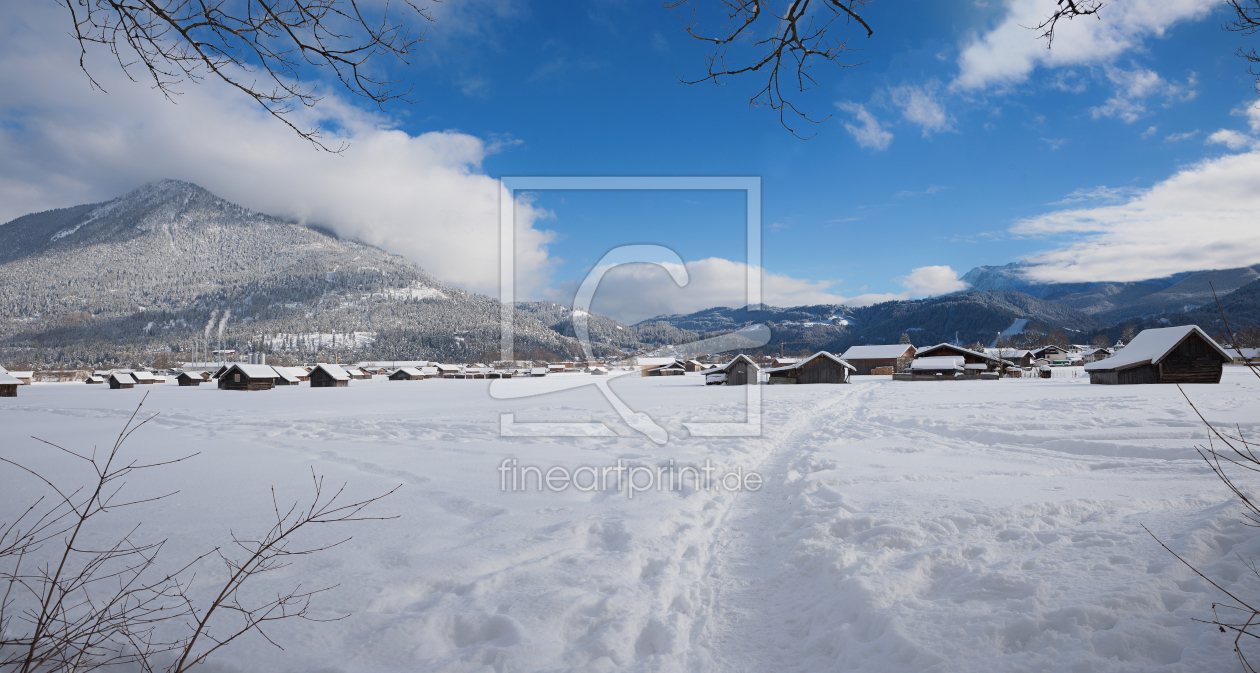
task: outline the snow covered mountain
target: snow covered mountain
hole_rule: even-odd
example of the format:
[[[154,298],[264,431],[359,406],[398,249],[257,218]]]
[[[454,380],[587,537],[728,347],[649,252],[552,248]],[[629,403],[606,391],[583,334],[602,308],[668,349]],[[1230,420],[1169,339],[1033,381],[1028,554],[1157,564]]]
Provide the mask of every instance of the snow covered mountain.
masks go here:
[[[27,215],[0,226],[0,343],[7,359],[74,363],[133,362],[159,351],[190,352],[208,337],[211,348],[264,349],[310,360],[353,349],[360,357],[489,360],[499,350],[499,301],[444,284],[407,259],[324,231],[242,208],[190,183],[165,180],[151,183],[111,201]],[[577,355],[576,341],[521,311],[515,326],[519,353]]]

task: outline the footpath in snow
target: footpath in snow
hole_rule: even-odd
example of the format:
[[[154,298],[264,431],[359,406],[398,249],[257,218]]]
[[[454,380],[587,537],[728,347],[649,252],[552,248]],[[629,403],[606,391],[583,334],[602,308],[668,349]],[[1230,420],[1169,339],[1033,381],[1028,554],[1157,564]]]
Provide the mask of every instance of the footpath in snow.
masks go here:
[[[163,470],[158,483],[133,485],[138,495],[180,489],[174,498],[114,522],[114,533],[143,519],[142,536],[171,539],[163,555],[172,567],[228,539],[229,533],[266,529],[271,485],[288,501],[306,498],[311,468],[360,497],[403,486],[377,509],[398,519],[359,524],[351,543],[299,561],[274,584],[339,585],[317,601],[317,617],[353,616],[334,623],[281,622],[272,634],[284,651],[254,639],[227,650],[213,664],[223,671],[1185,671],[1236,669],[1228,638],[1193,620],[1207,618],[1217,594],[1153,541],[1142,525],[1224,585],[1255,593],[1241,560],[1259,552],[1260,538],[1239,523],[1241,510],[1194,452],[1206,430],[1174,386],[1089,386],[1085,378],[919,383],[858,376],[852,386],[765,386],[762,437],[719,439],[689,437],[684,422],[742,420],[744,392],[687,377],[618,379],[611,386],[632,408],[652,415],[672,436],[662,447],[626,426],[594,387],[509,400],[491,399],[485,381],[354,381],[348,389],[283,388],[254,394],[152,385],[146,410],[161,412],[128,446],[145,461],[198,451],[198,457]],[[41,384],[0,403],[4,455],[61,479],[82,478],[81,468],[27,437],[32,435],[78,448],[107,444],[144,393],[77,384]],[[766,482],[758,491],[599,491],[502,491],[503,460],[539,467],[713,465],[719,473],[756,471]],[[1185,388],[1208,418],[1254,432],[1260,419],[1260,384],[1247,372],[1229,367],[1222,385]],[[499,415],[511,411],[517,422],[603,420],[617,437],[500,437]],[[41,491],[38,484],[8,470],[0,476],[0,520],[7,520]],[[207,565],[200,591],[209,593],[217,570]],[[518,383],[546,390],[548,379]]]

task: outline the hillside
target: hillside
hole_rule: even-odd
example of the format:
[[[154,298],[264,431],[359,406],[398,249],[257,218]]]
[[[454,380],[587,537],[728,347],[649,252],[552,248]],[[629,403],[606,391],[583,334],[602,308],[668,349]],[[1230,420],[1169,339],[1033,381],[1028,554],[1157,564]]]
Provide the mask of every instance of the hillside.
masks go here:
[[[445,285],[405,258],[354,241],[342,240],[326,232],[245,209],[190,183],[166,180],[148,184],[112,201],[32,214],[0,226],[0,344],[5,360],[75,364],[124,363],[146,359],[159,352],[191,352],[208,336],[211,348],[259,348],[304,359],[328,359],[351,349],[361,356],[438,359],[489,359],[499,348],[499,301]],[[577,354],[577,343],[522,312],[515,327],[520,354]]]

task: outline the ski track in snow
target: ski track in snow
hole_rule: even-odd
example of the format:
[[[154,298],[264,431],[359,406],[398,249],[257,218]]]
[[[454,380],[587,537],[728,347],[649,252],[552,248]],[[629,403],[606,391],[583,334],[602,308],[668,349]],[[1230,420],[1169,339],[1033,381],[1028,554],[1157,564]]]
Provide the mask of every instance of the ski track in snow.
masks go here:
[[[265,525],[270,484],[285,498],[301,498],[314,470],[358,495],[403,486],[379,507],[401,518],[359,527],[352,542],[297,563],[274,583],[339,584],[318,601],[316,617],[353,616],[334,623],[279,623],[272,634],[286,649],[249,639],[224,652],[210,668],[219,671],[945,671],[1184,671],[1237,669],[1227,638],[1199,623],[1219,596],[1155,543],[1141,525],[1232,590],[1257,590],[1241,559],[1260,552],[1260,538],[1239,524],[1240,509],[1194,453],[1205,430],[1175,388],[1088,386],[1085,379],[905,384],[864,376],[851,386],[765,387],[762,438],[689,438],[683,422],[737,420],[744,414],[742,389],[701,386],[699,377],[620,379],[611,385],[633,408],[652,414],[672,436],[660,447],[623,425],[594,389],[495,401],[479,381],[353,381],[350,389],[283,388],[264,393],[227,393],[208,387],[153,386],[146,410],[162,412],[128,446],[143,458],[201,453],[163,472],[161,488],[181,493],[143,517],[149,534],[167,537],[171,563],[203,551],[231,531]],[[67,479],[75,469],[22,437],[33,435],[79,448],[109,441],[145,391],[108,391],[102,386],[42,383],[0,403],[5,454]],[[767,484],[757,492],[650,492],[629,500],[623,492],[503,493],[496,468],[509,455],[531,465],[699,464],[758,471]],[[1206,416],[1253,433],[1260,428],[1260,383],[1231,367],[1223,385],[1186,388]],[[612,438],[502,438],[497,415],[514,411],[517,422],[600,420],[618,433]],[[4,472],[0,521],[38,491],[35,486]],[[546,391],[550,379],[519,382]]]

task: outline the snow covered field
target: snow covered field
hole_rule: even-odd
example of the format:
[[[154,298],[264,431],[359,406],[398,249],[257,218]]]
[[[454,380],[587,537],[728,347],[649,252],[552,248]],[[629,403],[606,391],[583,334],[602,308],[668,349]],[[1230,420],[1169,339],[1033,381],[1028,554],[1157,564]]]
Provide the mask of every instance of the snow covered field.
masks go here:
[[[1200,623],[1219,596],[1150,538],[1141,524],[1226,586],[1257,592],[1238,557],[1260,553],[1260,538],[1239,523],[1239,508],[1193,451],[1206,431],[1174,386],[1089,386],[1087,377],[913,384],[859,376],[851,386],[765,386],[762,438],[691,439],[683,422],[742,420],[744,392],[689,377],[617,379],[611,386],[634,409],[652,414],[672,435],[662,447],[627,427],[593,387],[513,400],[492,400],[485,380],[353,381],[348,389],[285,388],[251,393],[160,385],[121,391],[80,384],[36,384],[0,402],[3,454],[64,480],[83,472],[28,435],[79,448],[108,444],[147,389],[147,410],[161,415],[132,437],[130,452],[146,460],[200,451],[192,460],[149,473],[154,482],[132,485],[138,495],[180,489],[175,498],[129,514],[117,529],[143,519],[142,537],[172,539],[164,555],[172,566],[242,533],[265,531],[272,484],[284,501],[306,499],[311,468],[361,497],[403,486],[374,510],[395,520],[354,524],[352,542],[298,563],[261,589],[340,584],[317,601],[317,616],[353,615],[335,623],[282,622],[272,633],[285,651],[252,639],[224,652],[212,668],[227,671],[1224,671],[1238,668],[1227,637]],[[758,472],[766,481],[758,491],[592,492],[502,492],[500,466],[506,457],[537,467],[690,464]],[[1223,384],[1185,388],[1209,419],[1260,431],[1260,384],[1245,370],[1228,366]],[[619,437],[500,438],[499,413],[511,411],[518,421],[605,421]],[[0,472],[0,520],[9,520],[41,490],[33,480],[6,468]],[[510,381],[544,390],[553,380]]]

